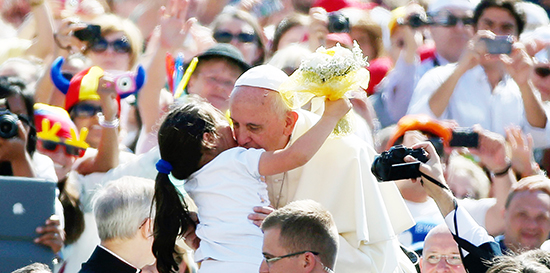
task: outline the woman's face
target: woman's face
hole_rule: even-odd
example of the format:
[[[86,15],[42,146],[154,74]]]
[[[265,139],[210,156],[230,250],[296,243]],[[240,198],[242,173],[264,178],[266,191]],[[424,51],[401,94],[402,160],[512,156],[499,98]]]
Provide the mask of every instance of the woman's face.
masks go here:
[[[48,149],[43,145],[42,141],[39,141],[37,147],[38,151],[43,154],[51,158],[54,163],[55,172],[59,180],[61,180],[66,177],[69,172],[70,172],[77,157],[73,155],[68,155],[65,148],[60,145],[57,146],[54,150]]]
[[[102,46],[97,46],[91,45],[87,55],[91,60],[93,65],[98,66],[105,70],[115,70],[126,71],[131,69],[130,60],[131,62],[131,45],[126,35],[122,32],[114,32],[108,34],[103,37],[104,41],[100,41]]]
[[[258,46],[258,41],[259,37],[255,34],[253,27],[244,21],[234,18],[230,18],[228,21],[222,22],[218,28],[214,32],[214,37],[218,43],[229,43],[239,49],[243,55],[246,62],[251,65],[261,56],[261,50]]]
[[[77,104],[73,106],[70,112],[71,118],[75,124],[79,132],[81,132],[82,128],[86,127],[89,131],[88,135],[85,141],[93,148],[97,148],[101,137],[101,133],[102,127],[99,125],[97,113],[101,111],[100,101],[89,100],[85,100],[87,101],[82,101]]]

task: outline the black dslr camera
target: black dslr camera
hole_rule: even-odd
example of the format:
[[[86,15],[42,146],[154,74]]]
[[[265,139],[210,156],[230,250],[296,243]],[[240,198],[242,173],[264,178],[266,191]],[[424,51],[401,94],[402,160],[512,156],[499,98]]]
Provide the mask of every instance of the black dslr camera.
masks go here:
[[[334,12],[330,12],[328,15],[328,29],[329,33],[349,33],[350,31],[350,22],[348,17],[347,17],[343,14],[340,12],[336,11]]]
[[[0,109],[0,137],[6,139],[12,138],[18,134],[18,128],[17,121],[19,120],[17,116],[9,111],[9,110],[4,109]]]
[[[371,168],[372,172],[380,182],[404,179],[410,179],[420,177],[420,172],[419,170],[420,162],[415,162],[407,163],[403,160],[405,156],[410,155],[424,163],[428,161],[427,154],[423,148],[415,149],[408,148],[401,145],[397,145],[392,147],[375,158]]]

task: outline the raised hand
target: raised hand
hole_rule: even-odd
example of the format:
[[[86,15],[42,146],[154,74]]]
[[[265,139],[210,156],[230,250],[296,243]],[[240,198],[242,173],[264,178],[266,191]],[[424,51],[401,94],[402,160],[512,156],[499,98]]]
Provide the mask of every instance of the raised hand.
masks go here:
[[[160,19],[160,42],[162,47],[169,49],[175,49],[182,46],[192,25],[196,22],[195,18],[186,19],[189,2],[189,0],[170,0],[167,7],[162,6],[159,13]]]
[[[338,120],[345,116],[348,113],[352,106],[350,100],[346,98],[342,98],[334,101],[331,101],[327,99],[325,101],[325,109],[323,115],[323,116],[332,117],[336,118]]]

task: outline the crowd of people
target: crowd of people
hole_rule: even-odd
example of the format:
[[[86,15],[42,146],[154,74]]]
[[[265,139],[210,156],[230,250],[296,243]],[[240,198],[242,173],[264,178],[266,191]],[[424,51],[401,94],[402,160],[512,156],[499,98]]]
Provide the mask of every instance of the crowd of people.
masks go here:
[[[55,214],[38,227],[35,242],[52,250],[56,257],[52,269],[43,264],[30,264],[13,272],[95,273],[100,272],[390,272],[550,272],[550,180],[545,172],[550,170],[550,4],[545,1],[495,0],[424,0],[420,1],[362,0],[92,0],[70,1],[46,0],[0,0],[0,117],[11,115],[0,124],[0,175],[42,178],[59,183]],[[366,59],[368,73],[355,88],[336,100],[316,96],[299,108],[288,100],[288,86],[305,89],[296,78],[310,58],[321,52],[337,55],[342,49]],[[350,130],[340,134],[334,133],[343,120],[352,120]]]

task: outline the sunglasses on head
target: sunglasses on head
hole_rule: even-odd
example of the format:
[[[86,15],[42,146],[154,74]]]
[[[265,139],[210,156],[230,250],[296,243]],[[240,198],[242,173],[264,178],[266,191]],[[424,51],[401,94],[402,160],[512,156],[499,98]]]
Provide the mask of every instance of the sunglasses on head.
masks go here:
[[[124,36],[119,39],[109,42],[103,38],[101,38],[96,41],[91,45],[90,49],[98,54],[107,50],[110,45],[116,53],[129,53],[131,50],[131,46],[127,38],[127,37]]]
[[[87,118],[95,116],[97,113],[102,112],[101,106],[85,103],[79,103],[81,104],[77,104],[70,110],[70,114],[71,118],[76,118],[78,117],[83,118]]]
[[[464,25],[473,25],[473,18],[471,17],[458,17],[452,14],[448,14],[446,15],[437,15],[432,17],[431,22],[434,25],[446,27],[452,27],[457,25],[459,21]]]
[[[64,147],[64,150],[66,154],[71,156],[82,157],[85,153],[86,149],[77,147],[70,145],[53,141],[39,139],[39,145],[45,150],[53,152],[56,152],[59,147]]]
[[[218,31],[213,34],[214,39],[219,43],[229,43],[235,38],[240,42],[245,43],[249,43],[253,42],[257,39],[256,38],[255,34],[245,33],[241,32],[241,33],[235,35],[229,32],[225,31]]]
[[[544,78],[550,75],[550,67],[536,67],[535,69],[535,73],[539,76]]]

